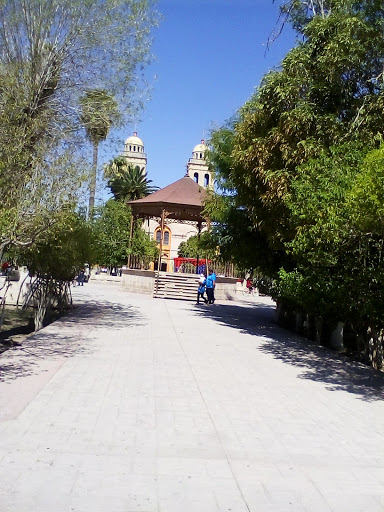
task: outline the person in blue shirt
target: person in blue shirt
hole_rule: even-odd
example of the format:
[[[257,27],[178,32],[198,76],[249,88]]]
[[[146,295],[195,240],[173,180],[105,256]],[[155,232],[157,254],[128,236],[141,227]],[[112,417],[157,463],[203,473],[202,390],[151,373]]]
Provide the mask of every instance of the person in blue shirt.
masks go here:
[[[199,284],[197,296],[197,304],[199,304],[199,301],[200,297],[201,297],[206,305],[207,301],[207,300],[204,295],[206,288],[206,279],[204,274],[202,273],[200,276],[199,280]]]
[[[208,304],[214,304],[215,301],[214,292],[216,280],[216,276],[214,272],[210,271],[208,276],[206,279],[206,290],[208,302]]]

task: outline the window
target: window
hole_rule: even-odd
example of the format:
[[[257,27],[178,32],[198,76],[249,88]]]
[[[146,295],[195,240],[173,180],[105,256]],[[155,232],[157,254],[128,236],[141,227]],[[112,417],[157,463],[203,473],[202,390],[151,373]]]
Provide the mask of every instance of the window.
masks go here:
[[[169,246],[170,242],[171,234],[169,229],[165,227],[164,229],[163,238],[163,246]],[[160,244],[161,238],[161,231],[159,226],[156,230],[155,235],[155,239],[158,244]]]
[[[203,154],[201,152],[200,154],[200,158],[202,159],[203,158]]]
[[[197,184],[198,182],[198,177],[199,177],[197,172],[195,172],[194,175],[194,180]]]
[[[136,151],[136,146],[133,146],[133,151]]]
[[[129,149],[129,151],[132,151],[132,146],[130,144]]]
[[[209,184],[209,174],[205,174],[204,179],[204,185],[206,188]]]

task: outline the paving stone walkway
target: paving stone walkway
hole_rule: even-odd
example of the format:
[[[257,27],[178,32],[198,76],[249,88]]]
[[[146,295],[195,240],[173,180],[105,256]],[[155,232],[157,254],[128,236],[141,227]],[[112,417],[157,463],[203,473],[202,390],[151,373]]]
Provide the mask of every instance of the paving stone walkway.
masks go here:
[[[91,283],[73,290],[78,307],[74,313],[49,326],[16,349],[7,351],[0,358],[0,512],[301,512],[384,512],[384,375],[279,329],[273,322],[273,303],[267,297],[241,302],[224,302],[210,306],[153,298],[123,291],[117,283]]]

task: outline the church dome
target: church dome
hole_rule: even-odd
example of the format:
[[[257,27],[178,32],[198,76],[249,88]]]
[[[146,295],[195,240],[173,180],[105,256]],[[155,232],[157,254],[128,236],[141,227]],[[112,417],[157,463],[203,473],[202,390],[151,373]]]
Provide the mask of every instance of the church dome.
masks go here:
[[[201,143],[195,146],[192,153],[192,158],[202,160],[204,160],[205,153],[208,149],[206,145],[204,140],[201,140]]]
[[[137,136],[137,132],[134,132],[132,136],[128,137],[125,142],[125,145],[129,145],[144,146],[143,141]]]
[[[195,146],[193,150],[194,154],[196,152],[205,152],[207,150],[207,146],[205,144],[205,140],[201,140],[201,143]]]

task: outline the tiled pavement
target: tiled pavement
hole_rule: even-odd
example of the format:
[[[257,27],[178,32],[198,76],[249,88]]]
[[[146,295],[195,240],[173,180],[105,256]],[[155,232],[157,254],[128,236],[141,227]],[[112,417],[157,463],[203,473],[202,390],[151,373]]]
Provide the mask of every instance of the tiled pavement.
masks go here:
[[[273,304],[266,297],[243,303],[224,302],[209,306],[153,298],[123,291],[116,283],[93,283],[74,289],[75,300],[82,304],[73,314],[49,326],[19,348],[5,353],[0,357],[0,512],[272,512],[384,512],[384,376],[277,328],[273,323]]]

